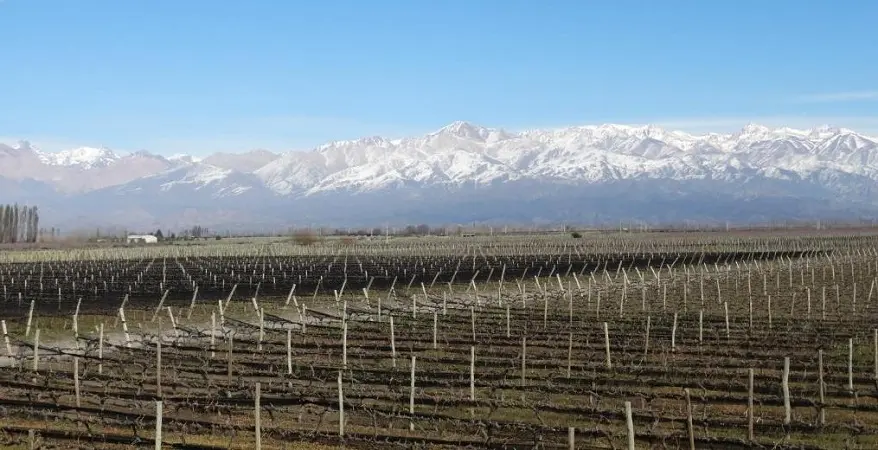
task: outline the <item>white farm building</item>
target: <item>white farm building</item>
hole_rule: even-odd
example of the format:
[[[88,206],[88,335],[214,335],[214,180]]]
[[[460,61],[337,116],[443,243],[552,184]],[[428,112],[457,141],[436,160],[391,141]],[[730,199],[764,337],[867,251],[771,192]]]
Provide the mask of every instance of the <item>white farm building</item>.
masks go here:
[[[144,243],[151,244],[158,243],[158,237],[151,235],[127,235],[127,243]]]

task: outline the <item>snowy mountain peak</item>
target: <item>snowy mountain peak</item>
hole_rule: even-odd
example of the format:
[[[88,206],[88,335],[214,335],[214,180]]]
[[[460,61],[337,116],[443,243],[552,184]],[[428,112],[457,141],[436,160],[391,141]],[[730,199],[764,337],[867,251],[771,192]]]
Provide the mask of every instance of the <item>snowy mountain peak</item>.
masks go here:
[[[473,140],[483,140],[487,139],[493,130],[478,126],[465,121],[456,121],[431,134],[436,135],[450,134],[461,138]]]
[[[201,161],[201,158],[185,154],[176,154],[167,158],[169,161],[178,163],[187,164],[193,164]]]
[[[58,166],[76,166],[83,169],[89,169],[97,167],[104,167],[120,159],[113,151],[104,147],[97,148],[91,147],[80,147],[55,153],[41,153],[40,158],[46,164]]]
[[[26,140],[20,140],[10,147],[15,150],[24,151],[31,151],[35,152],[39,150],[30,142]]]

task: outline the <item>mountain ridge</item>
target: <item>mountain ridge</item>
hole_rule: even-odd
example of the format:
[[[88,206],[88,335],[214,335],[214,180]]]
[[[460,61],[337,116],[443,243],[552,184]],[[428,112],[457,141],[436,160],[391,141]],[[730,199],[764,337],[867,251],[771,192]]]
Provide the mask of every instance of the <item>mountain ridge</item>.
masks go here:
[[[260,220],[280,224],[305,215],[312,222],[331,220],[339,225],[365,220],[417,221],[418,217],[446,218],[450,221],[492,220],[474,208],[524,220],[565,216],[581,220],[625,216],[667,220],[700,217],[707,219],[748,221],[763,219],[782,198],[792,207],[774,207],[777,216],[793,219],[834,215],[878,217],[878,139],[846,128],[822,126],[804,130],[749,124],[737,132],[692,134],[651,125],[602,124],[513,132],[456,121],[428,134],[395,139],[374,136],[327,142],[308,151],[276,153],[258,149],[236,154],[221,153],[199,158],[183,155],[167,158],[143,151],[122,156],[104,148],[75,149],[50,159],[29,144],[0,145],[0,176],[21,182],[31,179],[56,187],[56,203],[99,202],[114,217],[124,217],[127,201],[149,202],[149,208],[139,208],[138,222],[149,216],[153,224],[195,222],[206,216],[219,221],[210,209],[228,211],[228,217],[251,217],[255,226]],[[712,195],[727,205],[726,212],[710,205],[680,202],[683,197],[708,202]],[[578,198],[593,211],[575,213],[576,205],[558,197]],[[546,205],[516,211],[515,198]],[[71,217],[70,208],[57,208],[48,216]],[[100,176],[102,183],[82,183],[93,175]],[[393,199],[395,210],[382,203],[382,198]],[[606,202],[594,197],[590,192],[603,192]],[[339,211],[352,213],[347,221]],[[501,203],[511,211],[496,210]],[[188,198],[195,204],[183,209]],[[430,211],[430,204],[445,209]],[[208,227],[223,223],[199,223]],[[353,208],[353,202],[367,202]]]

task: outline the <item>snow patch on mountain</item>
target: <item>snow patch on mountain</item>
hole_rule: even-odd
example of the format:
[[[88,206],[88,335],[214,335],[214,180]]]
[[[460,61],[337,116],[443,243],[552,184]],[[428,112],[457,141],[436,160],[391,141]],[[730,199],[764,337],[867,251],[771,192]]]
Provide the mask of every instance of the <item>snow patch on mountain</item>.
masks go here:
[[[82,169],[89,169],[108,166],[118,160],[119,156],[111,150],[104,147],[97,148],[91,147],[80,147],[55,153],[41,152],[38,154],[41,161],[46,164],[57,166],[75,166]]]

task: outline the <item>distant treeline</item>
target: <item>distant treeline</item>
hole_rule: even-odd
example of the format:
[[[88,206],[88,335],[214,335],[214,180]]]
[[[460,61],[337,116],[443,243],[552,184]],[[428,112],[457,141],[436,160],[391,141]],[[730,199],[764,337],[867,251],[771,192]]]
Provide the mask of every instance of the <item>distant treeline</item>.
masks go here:
[[[37,206],[23,206],[16,204],[13,205],[8,204],[4,205],[0,205],[0,243],[31,243],[36,242],[40,233],[39,224],[39,215]]]

